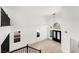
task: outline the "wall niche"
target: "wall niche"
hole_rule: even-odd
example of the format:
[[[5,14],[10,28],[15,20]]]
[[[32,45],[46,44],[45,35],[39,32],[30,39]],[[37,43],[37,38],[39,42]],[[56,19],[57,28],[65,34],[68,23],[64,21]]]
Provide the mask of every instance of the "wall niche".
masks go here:
[[[21,41],[21,37],[20,33],[22,33],[20,31],[16,31],[15,33],[14,31],[14,43],[20,42]]]
[[[40,37],[40,33],[38,31],[37,33],[37,37]]]

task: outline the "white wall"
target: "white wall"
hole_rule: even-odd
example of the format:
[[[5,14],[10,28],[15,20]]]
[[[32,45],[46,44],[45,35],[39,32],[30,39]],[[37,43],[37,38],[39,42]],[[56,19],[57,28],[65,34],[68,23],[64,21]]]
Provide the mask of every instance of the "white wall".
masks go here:
[[[3,8],[6,12],[10,18],[11,20],[11,29],[10,44],[10,51],[11,51],[18,48],[25,46],[28,44],[31,44],[41,40],[45,40],[43,39],[47,38],[47,26],[46,21],[43,16],[44,16],[45,10],[45,8],[47,12],[49,8],[47,7],[48,8],[44,7],[46,8],[40,7],[3,7]],[[19,29],[21,32],[21,42],[15,43],[14,42],[14,38],[13,37],[14,31],[18,31]],[[39,31],[40,32],[40,36],[38,39],[36,36],[36,32]]]
[[[1,6],[0,8],[0,27],[1,25]]]
[[[78,25],[79,25],[79,7],[62,7],[60,8],[60,11],[56,12],[56,15],[54,17],[52,16],[51,19],[49,20],[48,25],[50,25],[48,26],[49,27],[49,26],[53,26],[53,25],[56,22],[60,23],[61,26],[61,31],[62,31],[62,42],[61,45],[62,45],[62,50],[63,50],[63,52],[68,52],[68,53],[70,52],[70,39],[73,39],[73,40],[79,41],[79,36],[78,36],[79,35],[79,28]],[[66,34],[65,32],[67,32]],[[77,48],[76,50],[78,50]],[[49,28],[50,29],[50,28]],[[53,29],[53,28],[52,28]],[[49,36],[49,35],[48,35]],[[49,37],[50,38],[50,37]]]
[[[63,7],[63,9],[65,13],[66,16],[68,16],[64,18],[68,18],[67,19],[69,23],[69,29],[70,35],[70,39],[72,39],[78,42],[79,42],[79,26],[78,28],[79,22],[79,7],[78,6],[72,7],[74,6],[70,7]],[[78,50],[77,48],[76,50]],[[69,41],[69,43],[70,43],[70,42]],[[78,45],[77,44],[77,46],[78,46]]]
[[[51,14],[51,16],[49,17],[51,17],[48,22],[48,31],[49,29],[48,33],[49,31],[48,36],[50,39],[53,39],[49,37],[50,35],[50,26],[52,26],[51,30],[52,28],[53,30],[53,25],[56,21],[57,22],[61,25],[61,35],[62,33],[61,42],[62,51],[65,52],[70,52],[70,42],[69,44],[70,40],[69,42],[70,35],[69,30],[69,21],[66,16],[68,15],[65,15],[65,10],[64,12],[62,7],[60,7],[60,8],[57,12],[53,12],[57,14],[54,16]],[[65,33],[65,31],[68,31],[68,33]]]
[[[10,26],[6,26],[4,27],[0,27],[0,53],[1,51],[1,45],[3,41],[4,41],[6,37],[10,32]]]
[[[10,45],[10,50],[13,50],[18,48],[21,47],[25,46],[27,44],[31,44],[44,39],[47,38],[49,38],[49,34],[48,36],[46,35],[50,33],[49,32],[49,30],[46,30],[50,28],[46,27],[51,24],[54,25],[51,23],[50,22],[54,22],[54,18],[53,20],[51,15],[53,14],[52,13],[56,12],[59,13],[57,12],[61,10],[61,7],[3,7],[3,8],[6,12],[10,18],[11,20],[11,30]],[[14,31],[18,31],[19,29],[21,32],[21,42],[15,43],[14,42],[14,38],[13,37]],[[36,36],[36,32],[39,31],[40,33],[40,38],[37,38]],[[50,20],[51,18],[51,21]],[[49,25],[48,23],[49,22]]]

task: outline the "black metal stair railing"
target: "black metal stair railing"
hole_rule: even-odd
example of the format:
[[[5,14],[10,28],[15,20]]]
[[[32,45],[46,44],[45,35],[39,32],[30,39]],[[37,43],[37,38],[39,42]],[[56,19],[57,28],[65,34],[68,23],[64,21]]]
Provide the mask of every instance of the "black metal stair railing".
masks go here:
[[[20,48],[10,52],[8,53],[41,53],[41,50],[37,49],[32,47],[27,44],[27,46]]]
[[[35,48],[28,45],[27,46],[28,50],[27,48],[27,53],[41,53],[41,50]]]

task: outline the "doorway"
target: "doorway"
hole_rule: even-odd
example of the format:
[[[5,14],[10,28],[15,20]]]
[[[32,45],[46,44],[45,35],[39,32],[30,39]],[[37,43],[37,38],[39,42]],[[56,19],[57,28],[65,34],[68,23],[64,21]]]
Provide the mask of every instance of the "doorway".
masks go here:
[[[51,31],[54,33],[52,33],[53,35],[52,40],[54,40],[61,43],[61,31],[55,30]]]
[[[59,23],[57,22],[56,21],[53,25],[52,32],[51,31],[52,36],[52,40],[54,40],[61,43],[61,27]]]

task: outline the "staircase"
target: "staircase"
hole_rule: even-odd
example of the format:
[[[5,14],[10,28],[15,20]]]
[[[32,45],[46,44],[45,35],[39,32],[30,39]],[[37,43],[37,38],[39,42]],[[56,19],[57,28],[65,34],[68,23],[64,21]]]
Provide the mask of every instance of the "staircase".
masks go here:
[[[1,53],[5,53],[9,51],[9,40],[10,34],[8,34],[8,35],[1,45]]]

